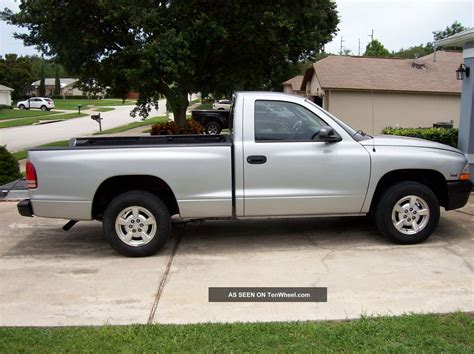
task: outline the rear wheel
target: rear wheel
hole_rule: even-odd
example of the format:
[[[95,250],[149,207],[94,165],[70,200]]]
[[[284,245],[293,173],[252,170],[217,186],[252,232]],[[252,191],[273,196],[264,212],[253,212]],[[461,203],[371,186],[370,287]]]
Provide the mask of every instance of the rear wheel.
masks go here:
[[[214,122],[210,122],[206,124],[204,130],[206,134],[211,135],[217,135],[221,132],[222,128],[221,127],[218,123]]]
[[[120,195],[113,200],[108,206],[104,214],[103,223],[104,234],[111,246],[120,254],[130,257],[141,257],[153,255],[161,248],[162,248],[168,239],[171,231],[171,225],[169,212],[165,204],[157,197],[151,193],[143,191],[131,191]]]
[[[42,112],[43,110],[43,112],[48,110],[46,106],[44,105],[43,104],[40,108]]]
[[[420,183],[416,182],[406,181],[394,185],[388,188],[382,196],[375,211],[375,221],[380,232],[394,243],[403,244],[413,244],[421,242],[428,238],[433,232],[438,224],[440,213],[438,200],[430,188]]]

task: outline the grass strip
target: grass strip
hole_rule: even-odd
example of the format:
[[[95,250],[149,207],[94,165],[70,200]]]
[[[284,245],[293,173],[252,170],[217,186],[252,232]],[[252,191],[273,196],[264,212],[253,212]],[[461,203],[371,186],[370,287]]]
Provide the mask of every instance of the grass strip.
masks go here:
[[[93,109],[93,111],[100,112],[107,112],[115,110],[115,108],[111,107],[97,107]]]
[[[132,100],[127,100],[123,104],[121,99],[101,99],[103,100],[95,99],[55,99],[54,101],[56,109],[62,109],[77,110],[80,103],[81,109],[85,109],[89,106],[114,106],[133,105],[137,102]]]
[[[31,110],[6,109],[5,109],[1,110],[0,111],[0,120],[19,118],[36,117],[56,114],[60,112],[54,111],[42,111],[37,109],[35,110],[31,109]]]
[[[134,122],[121,126],[105,130],[104,131],[95,133],[94,135],[98,135],[109,134],[118,133],[133,129],[138,127],[151,125],[153,124],[165,122],[168,120],[165,116],[158,116],[156,117],[149,118],[147,119]]]
[[[45,120],[63,120],[81,117],[87,116],[89,114],[82,113],[78,113],[70,113],[51,115],[44,116],[40,117],[26,118],[22,118],[5,121],[0,121],[0,128],[7,128],[20,126],[29,125]]]
[[[58,141],[41,145],[37,146],[40,147],[65,147],[69,146],[69,140],[61,140],[63,141]],[[19,161],[27,158],[28,150],[22,150],[11,154]]]
[[[474,348],[474,317],[463,313],[455,313],[447,315],[426,314],[422,315],[405,315],[398,317],[370,317],[352,321],[249,323],[174,325],[142,325],[86,327],[38,328],[0,328],[0,351],[5,353],[22,352],[45,352],[52,353],[75,352],[98,352],[102,353],[133,352],[331,352],[472,352]]]

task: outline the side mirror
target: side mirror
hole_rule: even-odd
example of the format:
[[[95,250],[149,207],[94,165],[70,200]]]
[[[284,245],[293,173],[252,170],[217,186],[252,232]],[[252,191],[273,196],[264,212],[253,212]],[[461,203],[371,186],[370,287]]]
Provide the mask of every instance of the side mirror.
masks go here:
[[[316,137],[317,137],[319,141],[326,142],[338,142],[342,140],[342,138],[336,133],[332,127],[328,126],[323,126],[322,128],[321,126],[319,133]]]

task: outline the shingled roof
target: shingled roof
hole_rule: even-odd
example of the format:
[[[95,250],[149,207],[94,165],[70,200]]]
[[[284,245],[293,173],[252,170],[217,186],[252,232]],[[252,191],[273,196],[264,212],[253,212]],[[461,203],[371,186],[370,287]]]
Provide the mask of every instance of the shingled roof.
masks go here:
[[[282,83],[282,85],[290,85],[293,91],[305,91],[303,88],[303,90],[301,89],[304,76],[302,75],[298,75]]]
[[[306,83],[311,80],[315,71],[322,89],[366,90],[383,91],[394,91],[440,93],[461,94],[461,81],[456,80],[455,71],[463,60],[461,52],[445,51],[436,51],[436,61],[434,61],[434,53],[415,59],[383,58],[348,56],[329,56],[315,63],[306,71],[301,87],[306,87]]]

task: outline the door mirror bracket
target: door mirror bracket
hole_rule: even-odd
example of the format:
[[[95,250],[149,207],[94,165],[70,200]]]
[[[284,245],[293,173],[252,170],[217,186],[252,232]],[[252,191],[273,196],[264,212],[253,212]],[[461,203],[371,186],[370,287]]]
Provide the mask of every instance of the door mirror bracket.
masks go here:
[[[342,140],[342,139],[335,131],[332,127],[328,126],[323,126],[322,128],[321,126],[319,133],[313,137],[313,139],[317,139],[318,141],[327,142],[338,142]]]

